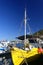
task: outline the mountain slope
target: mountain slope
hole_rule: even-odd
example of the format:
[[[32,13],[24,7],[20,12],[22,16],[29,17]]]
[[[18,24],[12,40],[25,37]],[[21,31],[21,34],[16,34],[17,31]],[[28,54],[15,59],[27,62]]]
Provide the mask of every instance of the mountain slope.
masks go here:
[[[34,33],[33,35],[38,35],[39,36],[43,35],[43,30],[41,30],[39,31]]]

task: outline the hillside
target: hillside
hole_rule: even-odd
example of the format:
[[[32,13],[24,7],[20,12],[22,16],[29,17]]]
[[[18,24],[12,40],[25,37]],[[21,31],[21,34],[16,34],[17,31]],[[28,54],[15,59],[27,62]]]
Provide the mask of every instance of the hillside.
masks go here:
[[[39,31],[34,33],[33,35],[38,35],[39,36],[43,35],[43,30],[41,30]]]
[[[43,30],[39,30],[41,31],[36,32],[32,35],[28,35],[27,33],[26,38],[30,38],[35,37],[33,38],[41,37],[39,38],[43,39]],[[16,38],[23,40],[24,40],[24,35],[20,36],[19,36]]]

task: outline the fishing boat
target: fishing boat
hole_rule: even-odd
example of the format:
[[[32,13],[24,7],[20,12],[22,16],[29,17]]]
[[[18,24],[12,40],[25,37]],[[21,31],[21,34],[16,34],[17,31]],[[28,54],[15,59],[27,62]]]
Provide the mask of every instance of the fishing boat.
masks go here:
[[[25,21],[24,19],[25,23],[25,35],[24,44],[24,48],[22,49],[16,47],[12,47],[11,50],[11,54],[12,60],[14,65],[22,65],[24,63],[27,65],[28,65],[28,62],[30,62],[38,58],[42,52],[41,49],[42,51],[41,47],[40,49],[35,47],[28,42],[27,43],[26,34],[26,24],[27,20],[26,13],[26,8],[25,10]]]

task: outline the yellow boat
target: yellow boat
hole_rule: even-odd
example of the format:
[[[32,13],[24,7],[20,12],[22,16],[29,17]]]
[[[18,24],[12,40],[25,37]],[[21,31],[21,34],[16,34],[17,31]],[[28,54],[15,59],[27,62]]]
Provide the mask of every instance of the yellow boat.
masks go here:
[[[12,60],[14,65],[22,65],[25,61],[25,63],[28,62],[32,61],[38,58],[40,54],[38,52],[38,48],[32,48],[32,49],[28,51],[24,50],[14,47],[11,51]]]
[[[12,60],[14,65],[22,65],[24,62],[28,65],[27,62],[29,62],[36,59],[38,56],[39,58],[40,53],[38,53],[38,48],[33,47],[33,48],[29,50],[25,50],[17,48],[18,47],[13,47],[11,50],[11,54]],[[26,18],[27,20],[26,15],[26,9],[25,12],[25,43],[26,41],[26,20],[27,22]],[[27,49],[27,48],[26,47],[26,49]]]

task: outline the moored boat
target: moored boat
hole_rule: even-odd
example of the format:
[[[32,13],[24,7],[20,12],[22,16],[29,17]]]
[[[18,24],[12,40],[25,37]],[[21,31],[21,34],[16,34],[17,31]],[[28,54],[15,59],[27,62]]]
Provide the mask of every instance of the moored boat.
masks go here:
[[[38,58],[42,52],[43,51],[39,51],[39,48],[37,48],[33,46],[29,43],[26,41],[26,23],[27,19],[26,14],[26,9],[25,12],[25,34],[24,45],[24,49],[16,48],[18,47],[12,47],[11,51],[11,55],[12,59],[14,65],[22,65],[25,61],[26,65],[28,65],[28,62],[32,61]],[[40,49],[41,49],[41,48],[40,47]],[[39,52],[40,52],[40,53],[39,54]]]

